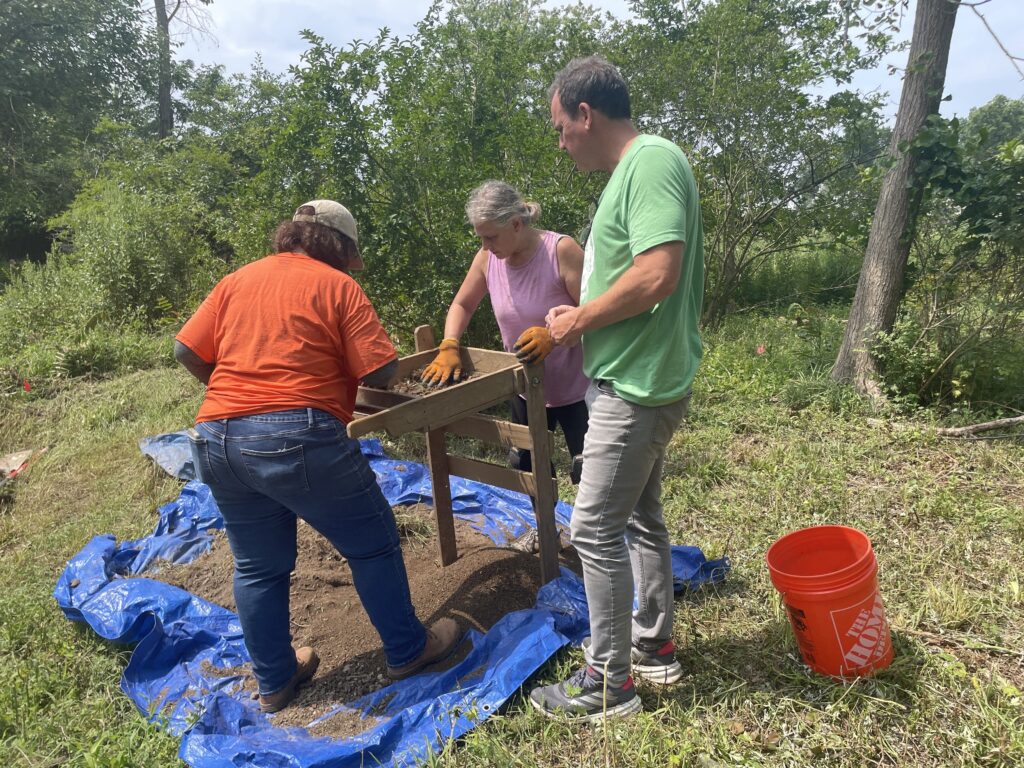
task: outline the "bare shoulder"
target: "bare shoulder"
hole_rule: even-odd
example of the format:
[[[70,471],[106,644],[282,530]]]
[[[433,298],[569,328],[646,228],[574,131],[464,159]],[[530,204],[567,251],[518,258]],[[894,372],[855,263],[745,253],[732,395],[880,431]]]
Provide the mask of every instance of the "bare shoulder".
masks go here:
[[[486,275],[489,256],[489,252],[485,249],[481,247],[474,256],[470,268],[471,271],[476,271],[483,275]]]
[[[558,240],[556,246],[556,255],[561,263],[574,263],[578,261],[582,262],[583,254],[583,250],[572,236],[565,235]]]

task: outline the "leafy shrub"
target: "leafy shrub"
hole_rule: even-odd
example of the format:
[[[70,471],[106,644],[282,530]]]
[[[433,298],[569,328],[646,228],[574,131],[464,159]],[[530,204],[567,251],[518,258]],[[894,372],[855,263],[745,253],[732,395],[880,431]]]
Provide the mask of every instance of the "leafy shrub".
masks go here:
[[[958,402],[993,403],[1010,407],[1024,407],[1024,257],[990,242],[969,251],[963,250],[963,233],[940,222],[922,235],[912,255],[912,281],[891,332],[880,334],[875,350],[884,366],[885,383],[894,397],[915,405]]]
[[[962,133],[959,121],[932,116],[907,149],[916,155],[914,183],[920,187],[927,205],[919,223],[907,269],[908,288],[892,330],[879,336],[876,353],[882,362],[886,384],[895,396],[913,404],[962,401],[1014,408],[1024,404],[1024,226],[1024,143],[1016,137],[994,147],[987,143],[988,128]]]
[[[177,196],[159,192],[148,193],[125,189],[110,179],[98,179],[88,185],[69,210],[54,222],[65,234],[65,248],[71,249],[67,260],[81,270],[83,279],[98,293],[98,308],[103,321],[117,324],[128,317],[154,321],[164,314],[163,306],[182,307],[192,292],[194,269],[209,258],[206,246],[197,236],[194,217]]]
[[[56,258],[44,265],[23,267],[15,281],[0,298],[0,391],[9,391],[21,386],[26,379],[34,393],[44,392],[59,380],[88,375],[104,375],[168,364],[171,360],[171,340],[168,334],[156,334],[150,325],[136,318],[125,318],[116,323],[102,320],[104,312],[97,290],[88,290],[87,272],[80,266]]]
[[[1024,407],[1024,318],[1000,318],[1004,322],[986,323],[987,312],[974,301],[967,299],[944,307],[944,320],[930,320],[931,311],[917,302],[906,301],[891,333],[880,334],[876,350],[885,367],[885,383],[894,399],[913,405],[960,402],[981,406],[991,404],[1013,408]]]
[[[95,325],[102,311],[101,294],[84,269],[72,263],[60,253],[53,253],[48,261],[41,264],[25,263],[14,269],[11,282],[0,297],[0,355],[12,355],[20,349],[49,339],[87,330]]]
[[[63,378],[120,372],[163,363],[171,359],[167,332],[209,289],[226,265],[211,255],[209,239],[199,228],[207,207],[192,188],[169,190],[154,182],[142,190],[119,179],[119,173],[142,173],[138,167],[127,164],[89,182],[68,210],[52,223],[61,235],[45,264],[26,263],[12,270],[12,279],[0,296],[0,369],[8,387],[28,378],[36,388]],[[174,160],[143,158],[143,163],[154,161],[157,175]]]

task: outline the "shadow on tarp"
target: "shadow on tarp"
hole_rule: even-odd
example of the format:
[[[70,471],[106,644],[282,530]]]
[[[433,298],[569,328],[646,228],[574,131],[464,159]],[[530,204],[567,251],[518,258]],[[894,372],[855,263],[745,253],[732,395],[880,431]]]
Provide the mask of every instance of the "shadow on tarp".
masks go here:
[[[312,737],[304,728],[277,728],[242,687],[243,675],[237,668],[249,661],[236,614],[172,586],[138,575],[167,563],[187,563],[207,551],[223,522],[207,486],[194,480],[185,485],[178,499],[160,507],[157,528],[146,538],[117,544],[111,535],[96,536],[71,560],[55,586],[54,597],[68,619],[86,622],[98,635],[115,642],[137,643],[120,685],[144,715],[181,737],[180,758],[198,768],[251,766],[301,768],[411,765],[487,719],[522,686],[526,679],[566,644],[579,643],[590,630],[582,581],[569,571],[539,590],[535,608],[507,614],[485,634],[467,632],[473,650],[454,668],[395,683],[324,714],[316,723],[346,709],[366,717],[368,730],[345,740]],[[531,502],[525,495],[454,477],[451,484],[455,513],[501,547],[534,525]],[[423,465],[386,458],[377,440],[363,440],[362,447],[390,504],[431,503],[429,473]],[[673,571],[677,591],[721,580],[729,569],[727,558],[708,562],[698,548],[673,546]],[[181,432],[142,440],[144,452],[178,477],[186,473],[192,462],[182,453]],[[555,517],[560,526],[567,525],[571,507],[559,501]]]

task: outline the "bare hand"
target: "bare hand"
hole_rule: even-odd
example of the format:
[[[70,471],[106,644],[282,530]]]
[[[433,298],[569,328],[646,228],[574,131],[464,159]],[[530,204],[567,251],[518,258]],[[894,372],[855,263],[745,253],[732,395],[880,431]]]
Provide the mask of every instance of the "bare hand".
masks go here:
[[[571,305],[559,305],[550,309],[545,316],[545,322],[549,329],[554,319],[560,315],[577,308]]]
[[[552,340],[559,346],[572,347],[579,343],[583,331],[577,327],[579,320],[579,308],[568,305],[561,305],[550,309],[545,318]]]

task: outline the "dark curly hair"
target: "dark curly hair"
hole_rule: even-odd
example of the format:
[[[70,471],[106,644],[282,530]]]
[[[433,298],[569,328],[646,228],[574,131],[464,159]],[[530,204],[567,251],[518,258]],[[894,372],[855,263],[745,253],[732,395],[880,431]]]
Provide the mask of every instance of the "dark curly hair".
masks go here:
[[[318,223],[285,220],[274,230],[271,240],[274,253],[286,253],[299,249],[311,257],[343,272],[349,272],[349,266],[356,251],[356,245],[349,237],[339,231]],[[302,206],[295,213],[314,215],[315,211],[312,206]]]

